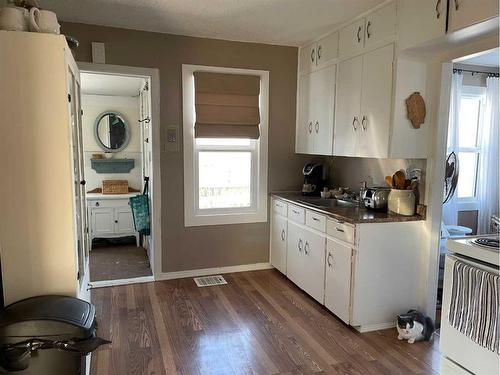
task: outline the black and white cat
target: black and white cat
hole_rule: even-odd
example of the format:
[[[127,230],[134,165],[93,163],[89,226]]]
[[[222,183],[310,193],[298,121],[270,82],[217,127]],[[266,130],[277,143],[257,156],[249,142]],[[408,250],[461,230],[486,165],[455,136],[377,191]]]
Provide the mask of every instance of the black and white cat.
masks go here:
[[[416,341],[424,340],[427,341],[431,338],[434,331],[434,325],[432,319],[415,310],[410,310],[405,314],[397,315],[397,321],[398,339],[401,340],[406,339],[410,344]]]

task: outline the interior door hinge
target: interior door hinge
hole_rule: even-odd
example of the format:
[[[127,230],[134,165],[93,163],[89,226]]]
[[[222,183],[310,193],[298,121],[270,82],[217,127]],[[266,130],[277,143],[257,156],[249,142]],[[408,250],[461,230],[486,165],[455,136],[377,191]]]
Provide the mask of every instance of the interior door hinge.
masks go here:
[[[68,102],[71,102],[72,99],[71,94],[68,93],[67,98],[68,96]]]

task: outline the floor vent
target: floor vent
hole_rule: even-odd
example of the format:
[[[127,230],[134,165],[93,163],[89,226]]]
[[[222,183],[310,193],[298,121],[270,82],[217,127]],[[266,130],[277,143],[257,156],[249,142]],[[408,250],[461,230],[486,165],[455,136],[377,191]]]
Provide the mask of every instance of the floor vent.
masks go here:
[[[203,287],[221,285],[227,284],[226,280],[220,275],[211,275],[213,276],[197,277],[193,279],[198,287]]]

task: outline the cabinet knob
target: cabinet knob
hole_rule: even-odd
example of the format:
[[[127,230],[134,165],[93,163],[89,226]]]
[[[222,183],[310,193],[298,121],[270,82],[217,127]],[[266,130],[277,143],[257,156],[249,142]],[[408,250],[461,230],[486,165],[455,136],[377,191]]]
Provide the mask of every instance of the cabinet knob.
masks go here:
[[[80,184],[84,186],[85,184],[86,186],[86,180],[82,180],[81,182],[80,180]]]
[[[95,205],[96,206],[98,207],[100,205],[99,202],[96,202]]]

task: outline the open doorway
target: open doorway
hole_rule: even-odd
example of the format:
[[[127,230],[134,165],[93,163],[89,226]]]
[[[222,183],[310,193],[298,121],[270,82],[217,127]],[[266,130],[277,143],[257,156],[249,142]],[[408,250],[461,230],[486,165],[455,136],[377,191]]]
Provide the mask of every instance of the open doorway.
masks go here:
[[[453,238],[498,233],[499,227],[499,116],[499,100],[498,96],[499,74],[499,48],[458,59],[453,62],[452,70],[449,115],[446,143],[446,155],[441,232],[439,248],[439,266],[436,311],[436,321],[440,321],[445,257],[447,253],[446,242],[449,238]]]
[[[82,123],[84,162],[86,181],[86,198],[88,210],[88,233],[91,247],[90,254],[90,281],[92,287],[152,281],[159,267],[155,251],[157,242],[153,214],[158,214],[159,206],[154,191],[153,185],[158,174],[154,156],[155,133],[153,127],[152,99],[156,94],[152,95],[151,88],[153,76],[148,74],[137,74],[138,68],[119,67],[86,64],[81,70],[82,96]],[[144,202],[149,206],[149,225],[144,225]],[[142,194],[141,214],[132,200]]]

